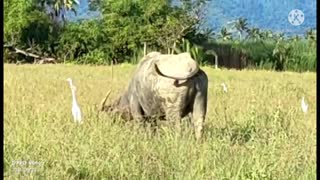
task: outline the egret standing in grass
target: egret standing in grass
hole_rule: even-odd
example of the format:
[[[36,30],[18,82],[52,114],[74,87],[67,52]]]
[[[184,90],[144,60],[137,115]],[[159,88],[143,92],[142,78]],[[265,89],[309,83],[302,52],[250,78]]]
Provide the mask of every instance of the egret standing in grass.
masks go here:
[[[223,90],[226,94],[227,92],[227,87],[225,83],[222,83],[221,85],[223,88]]]
[[[76,87],[73,85],[72,80],[73,79],[69,78],[66,80],[69,82],[71,90],[72,96],[72,114],[75,122],[82,123],[83,123],[81,116],[81,111],[77,103],[75,92],[76,91]]]
[[[302,111],[305,113],[307,113],[308,107],[307,102],[306,104],[305,99],[306,98],[302,97],[301,104]]]

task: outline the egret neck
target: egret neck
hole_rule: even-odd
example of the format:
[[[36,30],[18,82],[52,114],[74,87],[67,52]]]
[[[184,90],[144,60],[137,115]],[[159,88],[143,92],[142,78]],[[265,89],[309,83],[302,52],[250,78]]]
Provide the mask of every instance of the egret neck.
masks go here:
[[[76,97],[75,92],[75,88],[72,84],[71,88],[72,96],[72,102],[73,104],[77,105]]]

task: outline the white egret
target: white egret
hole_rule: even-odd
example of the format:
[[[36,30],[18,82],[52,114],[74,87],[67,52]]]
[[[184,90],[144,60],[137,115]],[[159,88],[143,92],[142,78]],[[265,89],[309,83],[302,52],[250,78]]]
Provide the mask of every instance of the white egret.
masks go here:
[[[72,96],[72,114],[75,122],[82,123],[83,123],[81,116],[81,112],[80,108],[77,103],[75,92],[76,91],[76,87],[73,85],[72,80],[73,79],[69,78],[66,80],[69,82],[71,90]]]
[[[305,113],[307,113],[308,108],[308,104],[305,102],[305,98],[303,97],[302,96],[301,105],[302,111]]]
[[[227,90],[227,87],[225,83],[222,83],[221,85],[223,88],[223,90],[226,94]]]

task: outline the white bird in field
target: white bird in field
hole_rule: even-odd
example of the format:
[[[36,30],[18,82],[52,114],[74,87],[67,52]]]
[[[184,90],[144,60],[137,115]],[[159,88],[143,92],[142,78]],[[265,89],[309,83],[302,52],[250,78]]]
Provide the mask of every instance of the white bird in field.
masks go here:
[[[80,108],[77,103],[75,92],[76,91],[76,87],[73,85],[72,80],[73,79],[69,78],[66,80],[69,82],[72,94],[72,114],[75,122],[82,123],[83,123],[81,116],[81,112]]]
[[[307,113],[308,108],[308,104],[305,102],[305,98],[303,97],[302,96],[301,105],[302,111],[305,113]]]
[[[227,90],[227,87],[225,83],[222,83],[221,85],[223,88],[223,90],[226,94]]]

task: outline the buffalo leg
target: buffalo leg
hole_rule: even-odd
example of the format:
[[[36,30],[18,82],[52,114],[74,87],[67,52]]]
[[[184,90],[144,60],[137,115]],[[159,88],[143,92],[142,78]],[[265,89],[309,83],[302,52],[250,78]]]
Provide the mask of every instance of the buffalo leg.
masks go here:
[[[166,111],[166,120],[168,120],[170,124],[174,124],[176,132],[179,134],[181,133],[181,116],[178,109],[180,109],[175,107],[176,106],[171,106],[169,105]]]
[[[133,119],[139,122],[141,122],[143,119],[143,114],[142,109],[139,103],[138,98],[135,97],[137,96],[132,95],[130,98],[130,108]]]

